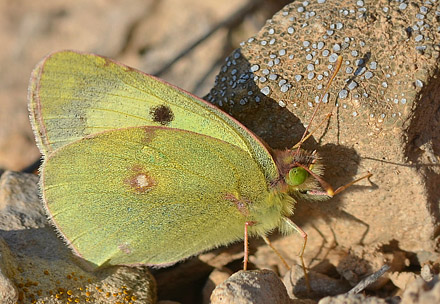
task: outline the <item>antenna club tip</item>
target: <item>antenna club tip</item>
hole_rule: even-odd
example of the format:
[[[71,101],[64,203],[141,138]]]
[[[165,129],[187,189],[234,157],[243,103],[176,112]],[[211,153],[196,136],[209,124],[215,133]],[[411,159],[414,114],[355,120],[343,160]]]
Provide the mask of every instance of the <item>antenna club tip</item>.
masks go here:
[[[335,194],[333,189],[327,189],[327,194],[328,196],[333,197]]]

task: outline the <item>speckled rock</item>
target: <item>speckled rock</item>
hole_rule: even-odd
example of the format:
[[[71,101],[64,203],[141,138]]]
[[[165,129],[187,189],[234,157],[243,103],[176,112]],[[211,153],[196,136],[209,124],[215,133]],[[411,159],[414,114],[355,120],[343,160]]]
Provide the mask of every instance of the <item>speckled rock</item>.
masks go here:
[[[390,272],[402,272],[410,263],[404,252],[397,251],[385,253],[379,248],[358,246],[353,246],[348,252],[338,263],[336,269],[341,276],[343,278],[349,282],[352,287],[359,283],[363,279],[369,275],[379,270],[384,264],[388,264],[391,268]],[[384,286],[389,281],[388,272],[378,279],[372,284],[367,287],[367,290],[377,290]]]
[[[318,299],[327,296],[336,295],[341,294],[350,290],[350,286],[347,281],[330,277],[315,271],[311,270],[308,273],[311,291],[308,290],[304,277],[303,268],[297,265],[287,272],[283,279],[283,282],[286,287],[289,297],[293,299],[296,298],[311,298]]]
[[[319,239],[318,244],[311,242],[306,251],[306,261],[323,253],[321,244],[336,244],[348,248],[356,244],[364,245],[397,243],[400,249],[413,252],[432,251],[436,249],[439,220],[438,206],[440,201],[440,170],[439,164],[440,138],[439,100],[440,89],[438,64],[440,35],[438,30],[440,10],[438,3],[422,1],[320,1],[297,1],[287,6],[275,15],[256,36],[249,39],[227,59],[217,78],[216,85],[205,98],[236,117],[274,148],[292,147],[300,139],[335,65],[337,54],[344,57],[342,68],[331,87],[313,124],[316,126],[326,113],[333,112],[333,117],[313,134],[315,141],[309,139],[302,147],[318,150],[326,166],[325,179],[336,187],[345,184],[368,171],[374,173],[371,182],[363,181],[327,202],[299,203],[293,219],[310,235],[316,234]],[[299,251],[291,250],[293,255]]]
[[[327,297],[322,299],[317,303],[320,304],[384,304],[388,303],[388,302],[382,299],[375,297],[368,297],[364,295],[360,294],[349,295],[347,294],[337,296],[333,297]]]
[[[202,303],[205,304],[209,304],[211,295],[216,286],[217,286],[222,283],[229,278],[232,274],[231,270],[225,269],[214,269],[209,276],[209,277],[203,288],[202,295],[203,293],[203,299]]]
[[[437,274],[430,282],[426,282],[421,278],[416,279],[415,281],[410,284],[403,294],[401,304],[405,304],[440,303],[440,282],[439,277]]]
[[[57,237],[53,228],[48,225],[44,211],[38,196],[38,177],[30,174],[6,172],[0,178],[0,287],[1,303],[64,303],[71,301],[78,303],[90,302],[95,303],[154,303],[156,298],[155,283],[154,279],[145,267],[114,267],[105,269],[92,273],[83,270],[76,259],[61,239]]]
[[[291,303],[291,301],[284,286],[274,272],[267,270],[259,270],[257,271],[241,271],[236,273],[223,283],[217,286],[211,296],[211,303],[214,304],[222,303],[247,304],[253,303],[254,304],[262,303],[285,304]]]

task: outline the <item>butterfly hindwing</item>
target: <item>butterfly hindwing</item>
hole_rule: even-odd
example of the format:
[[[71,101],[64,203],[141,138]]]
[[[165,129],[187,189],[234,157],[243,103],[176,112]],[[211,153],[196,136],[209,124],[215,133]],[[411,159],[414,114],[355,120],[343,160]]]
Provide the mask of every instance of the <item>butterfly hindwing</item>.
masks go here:
[[[248,153],[229,143],[198,133],[163,127],[132,127],[108,131],[92,135],[66,145],[53,152],[45,161],[42,177],[43,197],[56,225],[77,253],[97,266],[104,264],[162,264],[171,263],[216,246],[232,242],[243,237],[245,221],[253,220],[253,212],[266,212],[268,195],[268,185],[259,165]],[[273,223],[265,222],[266,227],[273,228],[278,224],[276,218]]]

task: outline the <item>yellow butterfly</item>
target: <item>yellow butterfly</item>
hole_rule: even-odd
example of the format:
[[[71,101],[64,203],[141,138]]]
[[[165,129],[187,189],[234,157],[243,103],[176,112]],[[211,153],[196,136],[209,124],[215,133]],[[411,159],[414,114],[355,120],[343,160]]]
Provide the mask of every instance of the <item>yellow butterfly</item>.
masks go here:
[[[42,60],[33,71],[29,91],[29,109],[36,140],[44,159],[41,171],[41,189],[44,202],[52,221],[71,248],[94,266],[125,264],[144,264],[157,265],[170,264],[209,249],[245,238],[245,269],[247,262],[247,235],[266,238],[266,234],[276,228],[284,232],[301,231],[289,218],[293,211],[295,201],[290,194],[306,195],[313,194],[326,199],[334,194],[330,186],[321,180],[322,166],[317,155],[297,148],[283,151],[272,151],[239,122],[207,102],[156,78],[103,57],[69,51],[52,53]]]

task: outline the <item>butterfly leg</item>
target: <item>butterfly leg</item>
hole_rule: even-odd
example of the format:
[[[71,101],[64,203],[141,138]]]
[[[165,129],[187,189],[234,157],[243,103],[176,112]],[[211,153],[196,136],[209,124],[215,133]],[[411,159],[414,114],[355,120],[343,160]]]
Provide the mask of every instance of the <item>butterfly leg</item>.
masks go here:
[[[249,255],[249,251],[248,232],[248,226],[252,225],[254,223],[252,222],[247,221],[248,222],[245,222],[244,242],[244,255],[243,266],[243,270],[246,271],[247,269],[248,259]]]
[[[284,217],[283,219],[286,224],[295,231],[300,234],[304,241],[303,244],[299,257],[300,257],[301,262],[304,274],[304,278],[306,283],[307,288],[310,292],[311,288],[305,264],[303,255],[304,255],[305,250],[307,242],[307,233],[303,230],[301,228],[288,218]]]
[[[261,236],[266,243],[277,255],[281,261],[285,266],[289,271],[291,268],[284,258],[283,258],[281,254],[273,245],[270,241],[268,237],[264,235]]]

